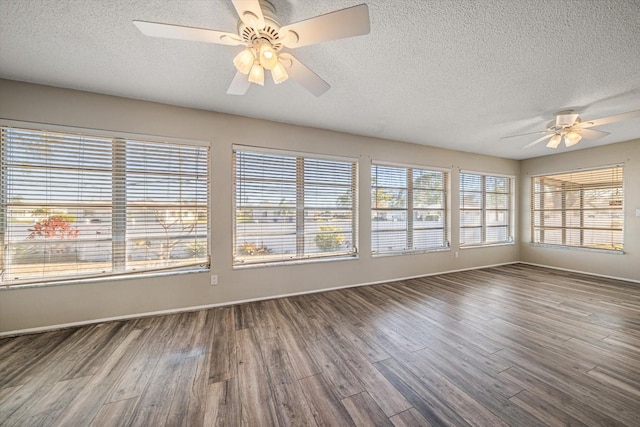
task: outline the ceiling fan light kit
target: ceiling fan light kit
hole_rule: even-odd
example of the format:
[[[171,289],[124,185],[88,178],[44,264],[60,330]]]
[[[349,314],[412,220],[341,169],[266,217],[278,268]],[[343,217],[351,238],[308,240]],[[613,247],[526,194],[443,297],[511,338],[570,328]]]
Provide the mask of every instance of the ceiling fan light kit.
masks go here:
[[[565,141],[565,145],[568,147],[572,146],[578,143],[582,138],[582,136],[576,131],[571,131],[567,133],[566,133],[564,137]]]
[[[283,48],[290,49],[338,39],[368,34],[371,29],[367,4],[362,4],[283,26],[277,21],[275,7],[268,0],[231,0],[240,18],[237,28],[237,34],[214,30],[137,20],[133,21],[137,28],[147,36],[230,45],[241,45],[245,48],[235,56],[233,62],[237,73],[227,91],[228,94],[244,95],[251,84],[264,85],[264,69],[270,70],[274,83],[278,84],[284,82],[290,77],[316,96],[320,96],[331,87],[327,83]],[[241,75],[249,75],[246,79]]]
[[[583,121],[578,114],[570,110],[558,112],[554,121],[549,122],[546,129],[542,131],[504,137],[502,139],[538,134],[545,135],[523,147],[526,149],[535,145],[548,139],[546,147],[554,149],[558,148],[563,140],[566,147],[570,147],[576,145],[584,138],[591,140],[596,140],[609,135],[609,132],[593,129],[591,128],[607,124],[640,117],[640,110],[636,110],[620,114],[587,121]]]
[[[249,74],[248,81],[255,84],[262,86],[264,85],[264,69],[260,64],[258,60],[255,60]]]
[[[263,39],[258,39],[249,47],[247,47],[237,54],[233,61],[238,72],[249,76],[248,81],[262,86],[264,83],[264,69],[270,70],[274,83],[278,84],[288,80],[288,74],[280,61],[276,52],[268,41]]]
[[[234,58],[233,62],[236,68],[239,72],[243,74],[248,75],[253,65],[255,58],[254,54],[253,54],[252,50],[248,49],[244,49]]]
[[[278,62],[271,70],[271,75],[273,80],[275,84],[279,84],[287,80],[288,78],[288,74],[285,68],[281,62]]]
[[[554,134],[549,141],[546,146],[549,148],[557,148],[560,144],[562,140],[562,135],[558,134]]]

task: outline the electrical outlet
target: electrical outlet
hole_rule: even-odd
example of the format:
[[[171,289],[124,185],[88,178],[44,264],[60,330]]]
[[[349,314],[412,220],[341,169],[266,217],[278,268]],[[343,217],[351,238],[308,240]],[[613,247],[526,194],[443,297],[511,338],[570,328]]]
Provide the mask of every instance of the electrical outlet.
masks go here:
[[[459,252],[457,251],[455,251],[454,255],[456,259],[459,258]]]
[[[212,286],[218,285],[218,276],[216,275],[212,275],[210,281]]]

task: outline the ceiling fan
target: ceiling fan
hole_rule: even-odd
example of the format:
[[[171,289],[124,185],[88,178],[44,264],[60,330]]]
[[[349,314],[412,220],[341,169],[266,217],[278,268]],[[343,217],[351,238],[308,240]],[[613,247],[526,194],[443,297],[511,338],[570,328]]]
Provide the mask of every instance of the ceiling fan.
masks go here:
[[[339,10],[287,25],[281,26],[277,19],[275,7],[268,0],[231,0],[240,18],[237,27],[237,33],[161,23],[136,20],[132,21],[142,33],[149,36],[245,47],[236,56],[233,61],[237,71],[226,94],[244,95],[252,84],[264,85],[264,69],[270,70],[274,83],[279,84],[291,77],[316,96],[321,96],[331,86],[286,50],[322,42],[368,34],[370,30],[368,6],[363,4]]]
[[[548,123],[546,130],[504,137],[502,139],[528,135],[541,134],[545,135],[527,145],[523,148],[529,148],[548,139],[547,148],[557,148],[563,140],[567,147],[575,145],[583,138],[592,140],[596,140],[608,135],[610,133],[590,128],[638,117],[640,117],[640,110],[636,110],[629,112],[616,115],[587,121],[583,121],[579,114],[575,113],[571,110],[565,110],[556,114],[555,120]]]

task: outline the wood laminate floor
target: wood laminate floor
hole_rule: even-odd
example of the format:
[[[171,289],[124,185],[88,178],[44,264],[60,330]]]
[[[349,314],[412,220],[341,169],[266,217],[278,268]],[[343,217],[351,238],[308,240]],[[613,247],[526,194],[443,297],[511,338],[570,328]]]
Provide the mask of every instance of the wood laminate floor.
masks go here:
[[[625,282],[517,264],[370,286],[165,316],[106,323],[0,340],[0,426],[165,426],[243,426],[299,425],[304,426],[427,426],[431,425],[528,426],[547,425],[640,426],[640,285]]]

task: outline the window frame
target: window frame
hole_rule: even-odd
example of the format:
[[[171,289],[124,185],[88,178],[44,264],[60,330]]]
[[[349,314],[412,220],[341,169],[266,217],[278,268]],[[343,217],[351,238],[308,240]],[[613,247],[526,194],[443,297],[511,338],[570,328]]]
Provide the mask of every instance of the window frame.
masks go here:
[[[625,204],[625,194],[624,163],[605,165],[554,172],[549,172],[530,176],[530,230],[531,234],[529,244],[533,246],[573,250],[597,252],[620,255],[624,254],[624,234],[626,219],[624,214]],[[617,231],[621,233],[620,249],[610,248],[598,248],[584,245],[584,226],[576,227],[567,226],[567,211],[576,211],[576,209],[570,209],[566,208],[567,191],[580,191],[580,207],[578,211],[580,218],[580,224],[584,224],[585,211],[590,210],[584,208],[584,191],[590,189],[582,186],[575,187],[565,190],[557,190],[552,192],[559,192],[561,199],[561,208],[551,210],[560,212],[562,226],[544,227],[544,214],[541,226],[536,226],[535,212],[542,213],[550,209],[536,209],[536,195],[542,198],[548,191],[535,192],[536,180],[548,177],[592,172],[613,171],[618,167],[622,181],[619,187],[615,186],[607,187],[613,190],[618,188],[621,192],[622,200],[619,209],[609,209],[621,211],[622,225],[619,229],[610,228],[597,230],[608,232]],[[563,243],[559,244],[546,242],[536,241],[535,237],[537,228],[543,228],[542,233],[550,228],[562,230],[561,234]],[[567,230],[580,229],[580,245],[567,244]],[[544,206],[544,200],[541,198],[541,206]],[[608,244],[613,242],[601,243]]]
[[[126,181],[126,162],[123,161],[124,146],[127,142],[156,144],[179,145],[194,147],[202,147],[206,149],[206,216],[207,220],[206,231],[206,262],[169,266],[162,268],[144,269],[137,271],[133,269],[125,269],[128,240],[126,227],[127,217],[119,217],[115,211],[126,212],[130,204],[122,197],[126,190],[119,190],[111,196],[111,244],[110,257],[111,271],[107,273],[68,275],[59,275],[34,279],[0,282],[0,289],[41,287],[82,283],[102,282],[116,280],[207,272],[211,270],[211,226],[212,222],[211,197],[211,176],[212,166],[211,143],[207,141],[97,129],[12,120],[0,118],[0,128],[14,128],[43,133],[51,132],[71,137],[82,136],[90,138],[107,139],[111,141],[112,154],[110,183],[113,189],[122,188],[122,183]],[[8,230],[7,203],[3,203],[4,207],[0,209],[0,267],[6,266],[8,245],[6,241],[6,234]],[[0,163],[0,201],[5,201],[8,196],[6,187],[5,166]],[[4,144],[0,149],[0,159],[4,160]],[[0,276],[4,275],[4,270],[0,268]],[[81,200],[77,205],[82,206]]]
[[[405,187],[401,187],[406,191],[406,206],[404,209],[400,208],[386,208],[384,210],[405,212],[405,216],[407,220],[406,231],[406,248],[401,250],[374,251],[373,244],[373,238],[374,232],[372,224],[370,237],[371,245],[371,253],[372,257],[377,257],[407,255],[447,251],[451,250],[451,241],[450,237],[451,229],[450,225],[451,173],[451,169],[431,166],[389,162],[372,160],[370,166],[370,181],[374,176],[374,168],[378,166],[401,169],[406,170],[406,180]],[[414,225],[414,212],[427,209],[415,209],[413,197],[415,188],[414,189],[413,174],[414,169],[427,172],[437,172],[442,173],[443,179],[443,188],[441,191],[443,198],[442,206],[443,216],[443,225],[444,245],[440,247],[418,248],[411,248],[415,242],[414,237],[416,229]],[[371,209],[371,214],[375,211],[382,210],[373,205],[373,195],[374,189],[381,188],[372,184],[370,190],[369,198],[372,202]],[[371,221],[373,222],[372,215],[370,215]]]
[[[345,260],[357,260],[359,256],[358,244],[359,232],[359,204],[358,200],[359,162],[357,158],[269,148],[237,144],[233,144],[232,149],[232,269],[239,269],[288,265]],[[237,253],[238,245],[238,210],[243,208],[237,204],[238,185],[238,152],[294,158],[296,164],[295,195],[295,254],[280,254],[272,259],[268,257],[257,258],[253,261],[245,259]],[[352,205],[351,210],[351,250],[337,253],[316,253],[304,251],[305,243],[305,195],[304,189],[305,185],[304,160],[319,161],[343,162],[351,164],[351,182],[349,187],[351,192]]]
[[[516,179],[515,175],[475,171],[469,170],[459,169],[459,197],[458,201],[459,205],[459,245],[460,249],[487,247],[509,245],[514,245],[516,240],[515,232],[515,209],[516,187]],[[508,220],[507,228],[508,232],[508,236],[507,240],[499,241],[487,241],[486,239],[488,226],[486,222],[486,217],[487,211],[506,211]],[[481,177],[481,208],[463,208],[461,201],[464,190],[462,187],[463,183],[462,175],[475,175]],[[493,178],[505,178],[509,179],[509,189],[508,193],[487,192],[486,187],[486,180],[488,177]],[[506,194],[509,200],[508,205],[508,209],[487,209],[487,194]],[[462,243],[462,230],[466,228],[480,228],[481,232],[481,241],[477,243]],[[462,216],[464,211],[480,211],[481,226],[466,226],[462,225]],[[503,225],[495,226],[495,228],[505,226]],[[469,190],[468,192],[478,192]]]

